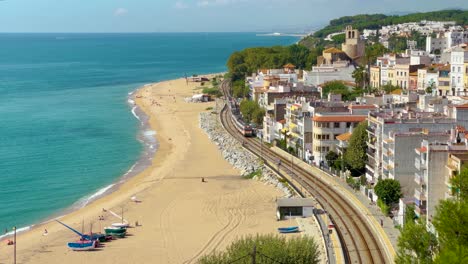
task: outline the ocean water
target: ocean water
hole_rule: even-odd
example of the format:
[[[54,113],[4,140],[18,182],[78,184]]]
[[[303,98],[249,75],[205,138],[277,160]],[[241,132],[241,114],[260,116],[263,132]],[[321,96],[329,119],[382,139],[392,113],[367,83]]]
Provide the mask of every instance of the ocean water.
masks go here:
[[[43,221],[68,209],[84,205],[89,198],[104,192],[112,184],[119,180],[142,157],[144,150],[143,143],[138,140],[140,123],[131,112],[131,107],[127,102],[128,93],[147,83],[195,74],[226,71],[225,62],[233,51],[254,46],[266,46],[291,44],[297,41],[297,37],[259,37],[252,33],[176,33],[170,34],[0,34],[0,231],[13,226],[24,227]]]

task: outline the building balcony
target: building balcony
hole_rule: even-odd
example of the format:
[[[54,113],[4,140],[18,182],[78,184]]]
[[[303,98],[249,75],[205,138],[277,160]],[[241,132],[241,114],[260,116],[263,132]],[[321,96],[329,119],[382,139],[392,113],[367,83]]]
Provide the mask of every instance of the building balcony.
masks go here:
[[[374,136],[376,132],[376,128],[374,127],[369,127],[371,126],[367,127],[367,132],[373,134]]]
[[[367,141],[366,143],[369,149],[370,148],[375,149],[376,148],[375,143],[375,141],[369,141],[371,140]]]
[[[427,199],[426,195],[424,191],[421,191],[417,189],[415,189],[414,198],[415,196],[416,200],[421,201],[426,201]]]
[[[420,158],[416,158],[415,161],[415,167],[418,171],[419,170],[427,169],[427,167],[425,163],[421,161],[421,159]]]
[[[415,175],[414,179],[415,181],[418,185],[425,184],[424,178],[421,174],[420,176],[420,173],[416,172]]]
[[[375,173],[375,168],[368,164],[367,163],[365,167],[366,171],[366,174],[373,176]]]

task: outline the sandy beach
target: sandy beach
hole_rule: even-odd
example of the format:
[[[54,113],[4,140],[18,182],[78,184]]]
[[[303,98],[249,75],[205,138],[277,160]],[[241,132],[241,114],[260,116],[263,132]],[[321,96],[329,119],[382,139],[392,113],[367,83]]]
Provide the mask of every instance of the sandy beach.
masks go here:
[[[133,224],[136,220],[142,225],[129,230],[129,237],[106,243],[104,247],[92,252],[73,252],[66,247],[66,243],[77,240],[77,236],[57,223],[51,222],[35,228],[18,236],[17,251],[17,263],[191,263],[204,254],[223,248],[238,237],[249,234],[264,233],[274,233],[276,228],[284,224],[275,220],[275,199],[284,195],[280,191],[261,182],[240,178],[239,172],[224,160],[216,146],[199,127],[199,113],[215,103],[186,103],[183,98],[191,96],[199,84],[195,83],[186,84],[184,78],[145,86],[137,91],[136,103],[150,118],[150,128],[155,131],[159,146],[151,166],[119,187],[117,191],[63,217],[62,221],[81,231],[82,221],[88,233],[92,222],[94,233],[118,219],[106,212],[102,212],[103,207],[119,213],[123,207],[125,217]],[[13,246],[6,246],[4,240],[0,245],[0,263],[11,263],[13,259]],[[134,203],[129,199],[135,194],[142,203]],[[105,217],[104,221],[98,221],[100,215]],[[44,236],[44,229],[48,229],[48,234]],[[206,183],[201,182],[202,177],[206,179]]]

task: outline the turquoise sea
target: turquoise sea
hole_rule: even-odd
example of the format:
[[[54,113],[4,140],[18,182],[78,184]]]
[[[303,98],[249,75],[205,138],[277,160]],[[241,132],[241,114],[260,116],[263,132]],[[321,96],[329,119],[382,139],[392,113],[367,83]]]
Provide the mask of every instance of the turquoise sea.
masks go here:
[[[117,182],[143,156],[144,144],[139,140],[140,122],[135,118],[127,101],[128,93],[144,84],[189,75],[226,71],[225,62],[233,51],[254,46],[266,46],[291,44],[297,41],[297,37],[260,37],[253,33],[163,33],[157,34],[0,34],[0,231],[13,226],[24,227],[40,222],[74,208],[82,206],[92,198],[104,192],[110,184]]]

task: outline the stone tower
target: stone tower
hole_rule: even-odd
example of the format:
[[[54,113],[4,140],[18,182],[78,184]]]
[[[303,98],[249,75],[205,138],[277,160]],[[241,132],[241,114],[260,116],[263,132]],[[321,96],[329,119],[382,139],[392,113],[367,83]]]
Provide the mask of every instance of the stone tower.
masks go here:
[[[361,40],[360,33],[357,29],[353,29],[352,26],[347,26],[345,29],[345,43],[342,44],[342,49],[351,59],[355,59],[360,57],[364,55],[364,51],[365,45],[363,40]]]

